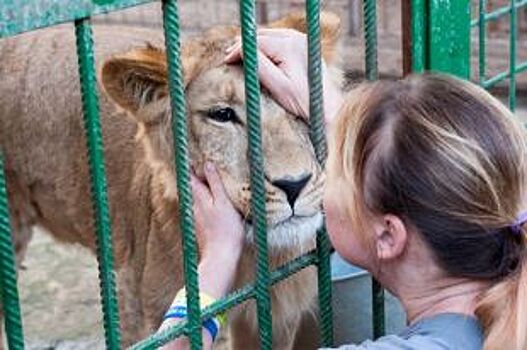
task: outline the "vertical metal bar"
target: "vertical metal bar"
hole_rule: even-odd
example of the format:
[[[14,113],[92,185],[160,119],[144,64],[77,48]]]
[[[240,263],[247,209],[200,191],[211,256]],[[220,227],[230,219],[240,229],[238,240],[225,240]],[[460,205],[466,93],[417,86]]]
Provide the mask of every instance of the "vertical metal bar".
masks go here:
[[[364,20],[365,48],[365,64],[366,76],[368,80],[375,80],[378,76],[378,71],[377,42],[377,32],[376,9],[376,0],[364,0],[363,6]]]
[[[243,61],[245,78],[245,91],[249,152],[251,183],[251,205],[254,227],[254,235],[257,248],[256,289],[256,298],[260,339],[260,349],[268,350],[272,349],[272,325],[270,291],[270,278],[267,245],[265,191],[264,184],[264,167],[262,149],[260,111],[260,86],[257,72],[258,68],[257,61],[257,44],[255,14],[255,0],[240,0],[240,12],[242,36]]]
[[[426,23],[427,13],[426,0],[411,0],[411,31],[412,71],[416,73],[421,73],[426,69],[427,65],[426,59],[428,55],[427,52],[427,30]]]
[[[75,21],[75,28],[79,73],[84,115],[84,123],[88,150],[91,179],[92,202],[95,218],[96,229],[97,253],[106,343],[107,349],[120,349],[119,319],[118,308],[115,287],[115,279],[113,265],[113,257],[110,219],[104,161],[103,144],[99,112],[99,105],[94,64],[92,32],[89,18]]]
[[[326,137],[324,128],[322,71],[321,60],[320,25],[320,0],[306,0],[308,48],[308,73],[310,93],[310,135],[318,161],[323,166],[327,156],[327,150]],[[321,346],[328,347],[333,345],[333,332],[332,315],[331,292],[331,278],[330,259],[331,245],[325,229],[321,229],[317,233],[318,277],[318,290]]]
[[[192,193],[190,185],[190,168],[189,164],[186,107],[181,59],[179,15],[177,5],[177,0],[164,0],[163,5],[164,29],[167,57],[172,116],[172,127],[176,167],[177,185],[179,204],[180,225],[182,234],[183,246],[185,283],[187,292],[188,332],[192,350],[202,349],[201,322],[197,266],[198,255],[196,238],[194,232],[194,223],[192,205]]]
[[[9,209],[4,168],[4,162],[2,153],[0,149],[0,282],[0,290],[2,298],[2,306],[4,314],[5,330],[7,337],[7,343],[10,350],[20,350],[24,349],[24,340],[19,301],[17,282],[16,264],[11,232]]]
[[[513,112],[516,107],[516,51],[517,42],[516,44],[517,30],[517,15],[516,0],[510,0],[510,29],[509,66],[509,107]]]
[[[366,78],[369,80],[376,80],[378,76],[377,39],[376,2],[375,0],[364,0],[364,11],[365,43],[365,52]],[[372,278],[372,317],[373,335],[375,339],[385,334],[384,290],[378,282]]]
[[[479,34],[479,58],[478,62],[479,70],[479,83],[482,84],[485,82],[486,76],[486,71],[485,73],[486,67],[486,21],[485,17],[486,13],[486,0],[479,0],[479,19],[478,26]]]
[[[311,139],[314,146],[317,159],[323,166],[327,156],[327,146],[324,125],[324,116],[322,75],[321,56],[320,29],[320,0],[306,0],[308,50],[308,72],[310,99],[310,115]]]

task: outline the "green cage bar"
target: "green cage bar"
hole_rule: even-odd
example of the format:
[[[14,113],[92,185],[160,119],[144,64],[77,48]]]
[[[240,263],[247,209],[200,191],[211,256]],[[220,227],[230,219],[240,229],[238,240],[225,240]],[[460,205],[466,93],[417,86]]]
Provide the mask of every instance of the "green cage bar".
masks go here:
[[[306,0],[306,11],[308,46],[308,73],[310,96],[310,108],[309,113],[311,142],[312,141],[318,161],[323,166],[327,157],[327,148],[324,124],[324,115],[321,55],[320,30],[320,0]],[[332,321],[333,317],[331,299],[332,294],[330,256],[331,250],[331,246],[325,227],[317,232],[318,278],[319,325],[320,329],[320,345],[326,347],[333,346],[333,325]]]
[[[192,193],[190,185],[190,170],[188,148],[187,121],[182,67],[181,60],[179,17],[176,0],[164,0],[163,5],[164,28],[168,66],[170,95],[172,114],[172,127],[176,166],[177,186],[179,202],[180,225],[183,239],[184,266],[185,282],[187,294],[188,325],[186,331],[191,344],[191,349],[197,350],[202,348],[202,339],[199,294],[197,267],[198,254],[194,226],[192,203]]]
[[[240,0],[240,14],[242,38],[243,63],[245,82],[245,96],[247,119],[247,127],[249,150],[249,157],[251,181],[251,208],[253,220],[254,236],[257,248],[256,285],[256,299],[260,340],[260,348],[264,350],[270,350],[272,346],[272,328],[270,286],[270,277],[267,242],[266,206],[265,199],[264,174],[261,133],[260,108],[260,86],[258,76],[257,45],[255,11],[255,0]]]
[[[3,154],[0,149],[0,279],[1,277],[0,289],[2,300],[2,307],[4,315],[5,328],[5,332],[7,336],[7,343],[10,350],[24,350],[24,340],[17,284],[17,278],[16,263],[11,232],[10,218],[4,164]]]
[[[93,50],[92,32],[89,19],[75,20],[75,29],[80,82],[82,97],[84,124],[88,149],[91,183],[92,199],[95,222],[99,275],[106,342],[106,349],[120,349],[119,318],[117,300],[115,289],[115,279],[113,265],[113,256],[111,234],[111,225],[108,202],[104,160],[103,143],[100,120]]]
[[[523,72],[527,71],[527,61],[517,63],[517,11],[521,8],[527,8],[527,0],[510,0],[509,5],[501,7],[489,13],[486,12],[486,0],[479,0],[479,17],[471,22],[471,26],[477,26],[479,31],[478,35],[479,45],[479,84],[484,88],[489,89],[508,79],[509,83],[509,90],[508,101],[509,107],[513,112],[516,106],[517,88],[516,75]],[[485,69],[486,71],[486,23],[497,20],[509,14],[509,65],[508,70],[499,73],[487,79]]]
[[[507,15],[510,14],[511,9],[509,3],[509,5],[501,7],[491,12],[485,14],[485,16],[483,19],[486,22],[498,20],[499,18]],[[515,1],[514,8],[518,9],[527,5],[527,0],[522,0],[518,1]],[[478,25],[482,19],[481,18],[478,17],[478,18],[471,21],[471,26],[473,27],[478,26]]]
[[[95,15],[123,9],[130,7],[153,2],[155,0],[101,0],[99,4],[91,0],[77,0],[73,1],[57,0],[49,0],[42,2],[11,0],[3,0],[0,9],[0,38],[11,36],[21,33],[37,29],[74,21]]]
[[[365,48],[365,68],[366,78],[369,80],[374,80],[378,79],[378,67],[377,44],[377,32],[376,9],[376,0],[364,0],[363,6],[364,20]],[[378,282],[372,278],[372,322],[373,336],[375,339],[385,334],[385,315],[384,290]]]

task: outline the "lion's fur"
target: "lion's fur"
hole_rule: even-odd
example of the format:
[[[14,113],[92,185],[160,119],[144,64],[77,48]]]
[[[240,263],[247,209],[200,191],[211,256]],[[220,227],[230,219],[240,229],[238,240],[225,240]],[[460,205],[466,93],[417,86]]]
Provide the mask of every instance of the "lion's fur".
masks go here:
[[[118,280],[123,337],[126,344],[146,336],[159,326],[160,319],[183,280],[181,243],[171,136],[166,62],[161,33],[153,30],[95,26],[96,60],[99,65],[100,104],[115,261]],[[29,240],[32,225],[41,225],[60,241],[81,244],[95,252],[95,239],[86,145],[83,129],[81,99],[72,26],[61,26],[0,41],[0,145],[5,155],[11,214],[18,254],[20,259]],[[182,52],[190,135],[189,146],[192,163],[199,175],[203,161],[212,160],[217,164],[228,193],[240,212],[248,216],[250,199],[246,133],[240,126],[219,126],[204,120],[203,113],[219,101],[232,107],[244,119],[243,78],[240,67],[222,65],[224,49],[232,43],[239,30],[235,26],[215,29],[185,43]],[[264,93],[262,97],[263,148],[266,159],[266,197],[270,226],[278,225],[270,240],[271,265],[275,267],[313,247],[315,231],[320,224],[320,207],[324,175],[316,162],[305,123],[291,117]],[[273,337],[276,348],[290,348],[301,314],[311,309],[316,292],[316,277],[312,267],[273,287]],[[285,195],[271,184],[271,180],[298,176],[307,172],[313,175],[294,209],[313,219],[301,219],[279,226],[286,209]],[[238,349],[258,348],[254,306],[236,308],[230,315],[232,346]],[[322,14],[324,56],[331,61],[339,26],[336,15]],[[238,287],[253,279],[254,249],[249,238],[235,279]],[[276,26],[303,29],[306,24],[302,16],[292,15],[275,23]],[[304,233],[296,235],[293,229],[302,225]]]

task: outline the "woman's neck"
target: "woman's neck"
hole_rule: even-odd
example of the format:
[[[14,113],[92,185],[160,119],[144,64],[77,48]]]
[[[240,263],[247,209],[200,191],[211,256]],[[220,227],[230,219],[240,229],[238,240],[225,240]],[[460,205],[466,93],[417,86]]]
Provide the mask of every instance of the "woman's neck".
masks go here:
[[[442,278],[444,279],[433,281],[426,285],[420,285],[416,283],[405,283],[399,286],[395,292],[398,296],[407,314],[407,319],[410,324],[425,318],[444,313],[457,313],[474,316],[479,296],[486,289],[486,284],[478,281],[468,281],[464,279],[452,278]]]
[[[459,313],[473,316],[481,293],[488,287],[488,283],[464,278],[450,277],[437,263],[425,245],[415,242],[407,250],[404,258],[377,266],[376,276],[385,287],[398,297],[406,312],[408,321],[410,324],[424,318],[443,313]]]

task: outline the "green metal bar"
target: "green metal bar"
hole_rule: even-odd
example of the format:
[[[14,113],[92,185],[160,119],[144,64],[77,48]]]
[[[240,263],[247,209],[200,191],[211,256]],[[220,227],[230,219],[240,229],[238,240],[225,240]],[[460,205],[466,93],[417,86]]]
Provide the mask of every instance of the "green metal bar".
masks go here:
[[[502,72],[491,78],[483,82],[482,86],[487,89],[489,89],[493,87],[500,82],[505,80],[505,79],[509,78],[511,72],[508,70],[503,72]],[[527,71],[527,61],[525,61],[521,63],[516,65],[516,68],[512,71],[517,74]]]
[[[517,17],[516,0],[510,0],[510,29],[509,64],[509,107],[511,111],[514,111],[516,107],[516,71],[515,73],[516,65],[516,57],[517,45],[516,41],[517,33]]]
[[[428,41],[429,49],[428,54],[429,64],[428,69],[452,74],[462,78],[469,79],[470,73],[470,0],[458,0],[454,1],[434,0],[429,0],[428,5]]]
[[[270,286],[270,278],[267,243],[266,205],[265,201],[264,170],[262,148],[260,114],[260,86],[258,77],[256,28],[255,11],[255,0],[240,0],[240,11],[242,38],[243,61],[245,80],[245,93],[249,150],[249,155],[251,182],[251,207],[254,226],[254,235],[257,248],[256,289],[256,299],[260,340],[260,349],[267,350],[272,349],[272,328]]]
[[[426,59],[427,55],[427,39],[426,20],[427,16],[426,5],[426,0],[411,0],[411,52],[412,72],[417,73],[425,72],[424,71],[427,65]]]
[[[78,62],[84,117],[84,124],[90,165],[92,199],[95,222],[99,275],[106,342],[106,349],[120,349],[119,321],[118,308],[115,287],[115,279],[113,265],[113,256],[111,236],[111,224],[107,194],[107,187],[104,162],[103,143],[100,120],[93,50],[92,30],[89,19],[82,19],[75,22],[75,28]]]
[[[307,0],[306,4],[308,44],[308,74],[310,93],[310,135],[318,161],[323,166],[327,156],[327,148],[324,124],[323,92],[321,58],[320,29],[320,0]],[[331,294],[332,294],[330,258],[331,246],[327,233],[325,229],[321,229],[317,232],[318,278],[318,297],[319,303],[320,345],[324,347],[329,347],[333,345],[333,332]]]
[[[485,68],[486,70],[486,21],[484,20],[486,12],[486,0],[479,0],[479,60],[479,83],[481,84],[485,81],[486,77]]]
[[[226,311],[250,299],[255,297],[255,283],[251,283],[232,293],[223,299],[218,301],[204,309],[200,320],[204,320]],[[271,285],[274,285],[303,269],[317,263],[318,256],[315,250],[294,259],[271,272]],[[185,334],[186,321],[162,332],[153,335],[134,345],[131,349],[138,350],[153,349],[159,347],[180,336]]]
[[[503,6],[496,10],[486,14],[484,18],[484,22],[494,21],[506,15],[510,14],[510,5],[506,6]],[[514,8],[519,9],[519,8],[527,6],[527,0],[519,0],[521,1],[516,1]],[[478,25],[482,19],[478,18],[479,19],[472,20],[471,23],[471,27],[473,27],[478,26]]]
[[[0,279],[0,290],[2,298],[2,306],[4,314],[5,332],[7,336],[7,343],[10,350],[20,350],[24,349],[24,340],[17,284],[17,278],[16,263],[13,245],[11,230],[8,201],[4,168],[4,158],[0,150]]]
[[[14,35],[28,31],[85,18],[95,15],[152,2],[155,0],[116,0],[109,4],[97,4],[91,0],[77,0],[73,1],[55,0],[40,1],[37,3],[29,1],[11,0],[3,0],[0,9],[0,38]]]
[[[197,267],[198,255],[197,244],[195,235],[192,205],[192,193],[190,185],[190,169],[189,162],[186,107],[181,57],[179,15],[177,5],[177,0],[164,0],[163,5],[164,27],[168,67],[170,96],[171,100],[173,140],[174,144],[179,205],[180,225],[183,241],[184,271],[187,294],[188,325],[187,332],[193,350],[202,349],[202,338]]]
[[[363,5],[365,36],[365,62],[366,78],[369,80],[374,80],[378,79],[377,35],[376,6],[376,0],[365,0]],[[384,290],[376,280],[372,278],[372,319],[373,335],[375,339],[385,334],[385,318],[384,295]]]
[[[322,77],[321,54],[320,31],[320,0],[306,0],[306,7],[307,28],[308,48],[308,74],[310,98],[310,103],[309,118],[311,130],[311,140],[314,146],[317,159],[323,167],[327,156],[327,148],[324,124],[324,109]]]
[[[363,4],[365,44],[365,64],[366,78],[369,80],[374,80],[378,78],[378,66],[377,43],[377,31],[376,0],[364,0]]]

